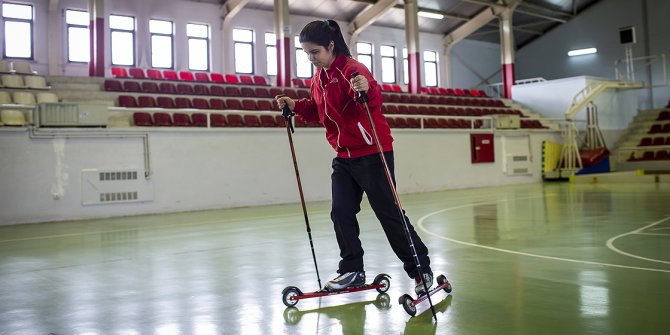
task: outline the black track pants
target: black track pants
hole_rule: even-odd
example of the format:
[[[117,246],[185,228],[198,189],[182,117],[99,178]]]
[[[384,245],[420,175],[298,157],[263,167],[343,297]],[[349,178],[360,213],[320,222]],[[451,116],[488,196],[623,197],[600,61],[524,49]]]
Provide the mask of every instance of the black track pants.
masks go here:
[[[416,266],[397,207],[394,200],[379,153],[357,158],[335,158],[332,163],[332,208],[331,215],[340,251],[341,260],[339,264],[339,273],[358,271],[364,271],[363,257],[364,253],[359,236],[360,230],[356,215],[360,210],[363,193],[365,193],[372,208],[381,224],[392,249],[403,264],[405,270],[412,279],[417,273]],[[416,233],[408,218],[405,217],[423,272],[431,272],[427,248]],[[395,185],[393,151],[384,153]]]

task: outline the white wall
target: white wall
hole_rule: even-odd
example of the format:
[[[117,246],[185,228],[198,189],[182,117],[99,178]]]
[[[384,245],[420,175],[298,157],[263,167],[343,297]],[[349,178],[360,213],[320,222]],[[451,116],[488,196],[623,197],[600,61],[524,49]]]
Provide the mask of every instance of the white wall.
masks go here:
[[[299,201],[291,157],[285,129],[239,129],[183,131],[158,129],[150,132],[150,156],[153,174],[151,179],[155,192],[155,201],[143,203],[82,206],[82,169],[110,170],[123,169],[143,169],[142,142],[138,139],[30,139],[26,130],[0,128],[0,151],[3,157],[0,166],[0,224],[7,224],[158,213],[282,203],[295,203]],[[538,182],[541,177],[541,141],[545,140],[558,141],[558,134],[550,132],[531,132],[529,136],[533,159],[533,176],[509,177],[503,174],[502,158],[504,149],[501,144],[505,132],[496,134],[495,145],[496,163],[471,165],[469,132],[441,130],[394,130],[396,158],[396,177],[400,193],[421,192],[447,189]],[[293,136],[305,195],[308,201],[329,199],[331,163],[334,152],[326,143],[322,129],[298,129]],[[509,135],[518,136],[520,131],[512,131]]]
[[[547,79],[555,79],[586,75],[614,79],[615,74],[614,65],[616,60],[625,58],[625,48],[620,45],[618,32],[621,27],[636,26],[637,43],[633,47],[634,57],[645,56],[645,45],[649,44],[651,54],[664,53],[670,57],[670,24],[667,19],[670,8],[670,2],[666,0],[645,0],[648,4],[648,39],[642,6],[643,1],[618,0],[604,0],[590,8],[566,24],[560,26],[518,51],[516,61],[516,70],[517,78],[543,77]],[[670,98],[670,88],[664,87],[653,90],[654,99],[651,103],[649,90],[642,90],[634,97],[638,109],[657,108],[666,104]],[[567,57],[568,50],[592,47],[598,48],[598,54],[576,57]],[[636,79],[649,83],[650,79],[645,70],[636,74]],[[653,68],[653,82],[657,84],[660,80],[660,65]]]

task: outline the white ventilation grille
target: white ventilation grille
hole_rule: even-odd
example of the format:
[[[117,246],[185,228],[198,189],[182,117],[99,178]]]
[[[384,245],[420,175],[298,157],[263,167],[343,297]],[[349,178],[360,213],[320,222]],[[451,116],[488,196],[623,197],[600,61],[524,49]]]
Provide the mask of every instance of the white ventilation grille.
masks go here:
[[[531,166],[530,157],[526,155],[508,155],[506,161],[506,167],[505,171],[506,175],[511,176],[525,176],[532,175],[531,170]]]
[[[153,185],[151,181],[140,177],[141,175],[138,170],[131,170],[101,171],[93,169],[82,170],[82,205],[108,204],[127,203],[153,201],[154,196]]]

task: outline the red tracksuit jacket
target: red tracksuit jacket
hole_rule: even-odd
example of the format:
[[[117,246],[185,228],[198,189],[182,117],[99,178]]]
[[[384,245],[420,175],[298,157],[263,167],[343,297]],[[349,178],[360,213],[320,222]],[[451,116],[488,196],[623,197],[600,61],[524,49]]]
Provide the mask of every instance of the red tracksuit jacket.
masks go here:
[[[364,106],[356,101],[356,93],[351,86],[350,81],[352,72],[358,72],[367,78],[369,83],[369,89],[367,93],[369,100],[368,104],[378,137],[384,151],[391,151],[393,138],[390,133],[390,128],[381,110],[382,98],[380,87],[365,66],[349,56],[338,55],[329,69],[319,68],[312,79],[310,89],[312,98],[296,100],[295,113],[308,121],[320,121],[326,129],[326,139],[337,152],[337,157],[348,158],[354,158],[373,154],[378,152]]]

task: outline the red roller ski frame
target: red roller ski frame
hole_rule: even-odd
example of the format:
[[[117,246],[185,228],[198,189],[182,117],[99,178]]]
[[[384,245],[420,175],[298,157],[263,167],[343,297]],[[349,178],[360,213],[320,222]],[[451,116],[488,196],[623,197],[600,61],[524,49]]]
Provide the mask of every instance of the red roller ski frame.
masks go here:
[[[406,312],[411,316],[415,316],[417,312],[416,306],[441,290],[443,290],[448,294],[452,292],[452,286],[444,275],[439,275],[436,280],[439,285],[432,289],[426,294],[420,296],[414,299],[408,294],[402,295],[399,299],[399,304],[401,304]]]
[[[380,293],[385,293],[390,288],[390,276],[386,274],[378,274],[372,283],[357,287],[353,287],[341,290],[332,290],[332,291],[323,289],[318,291],[304,293],[298,288],[294,286],[287,286],[282,292],[282,299],[284,304],[288,307],[295,306],[300,300],[305,299],[313,298],[357,292],[375,289]]]

